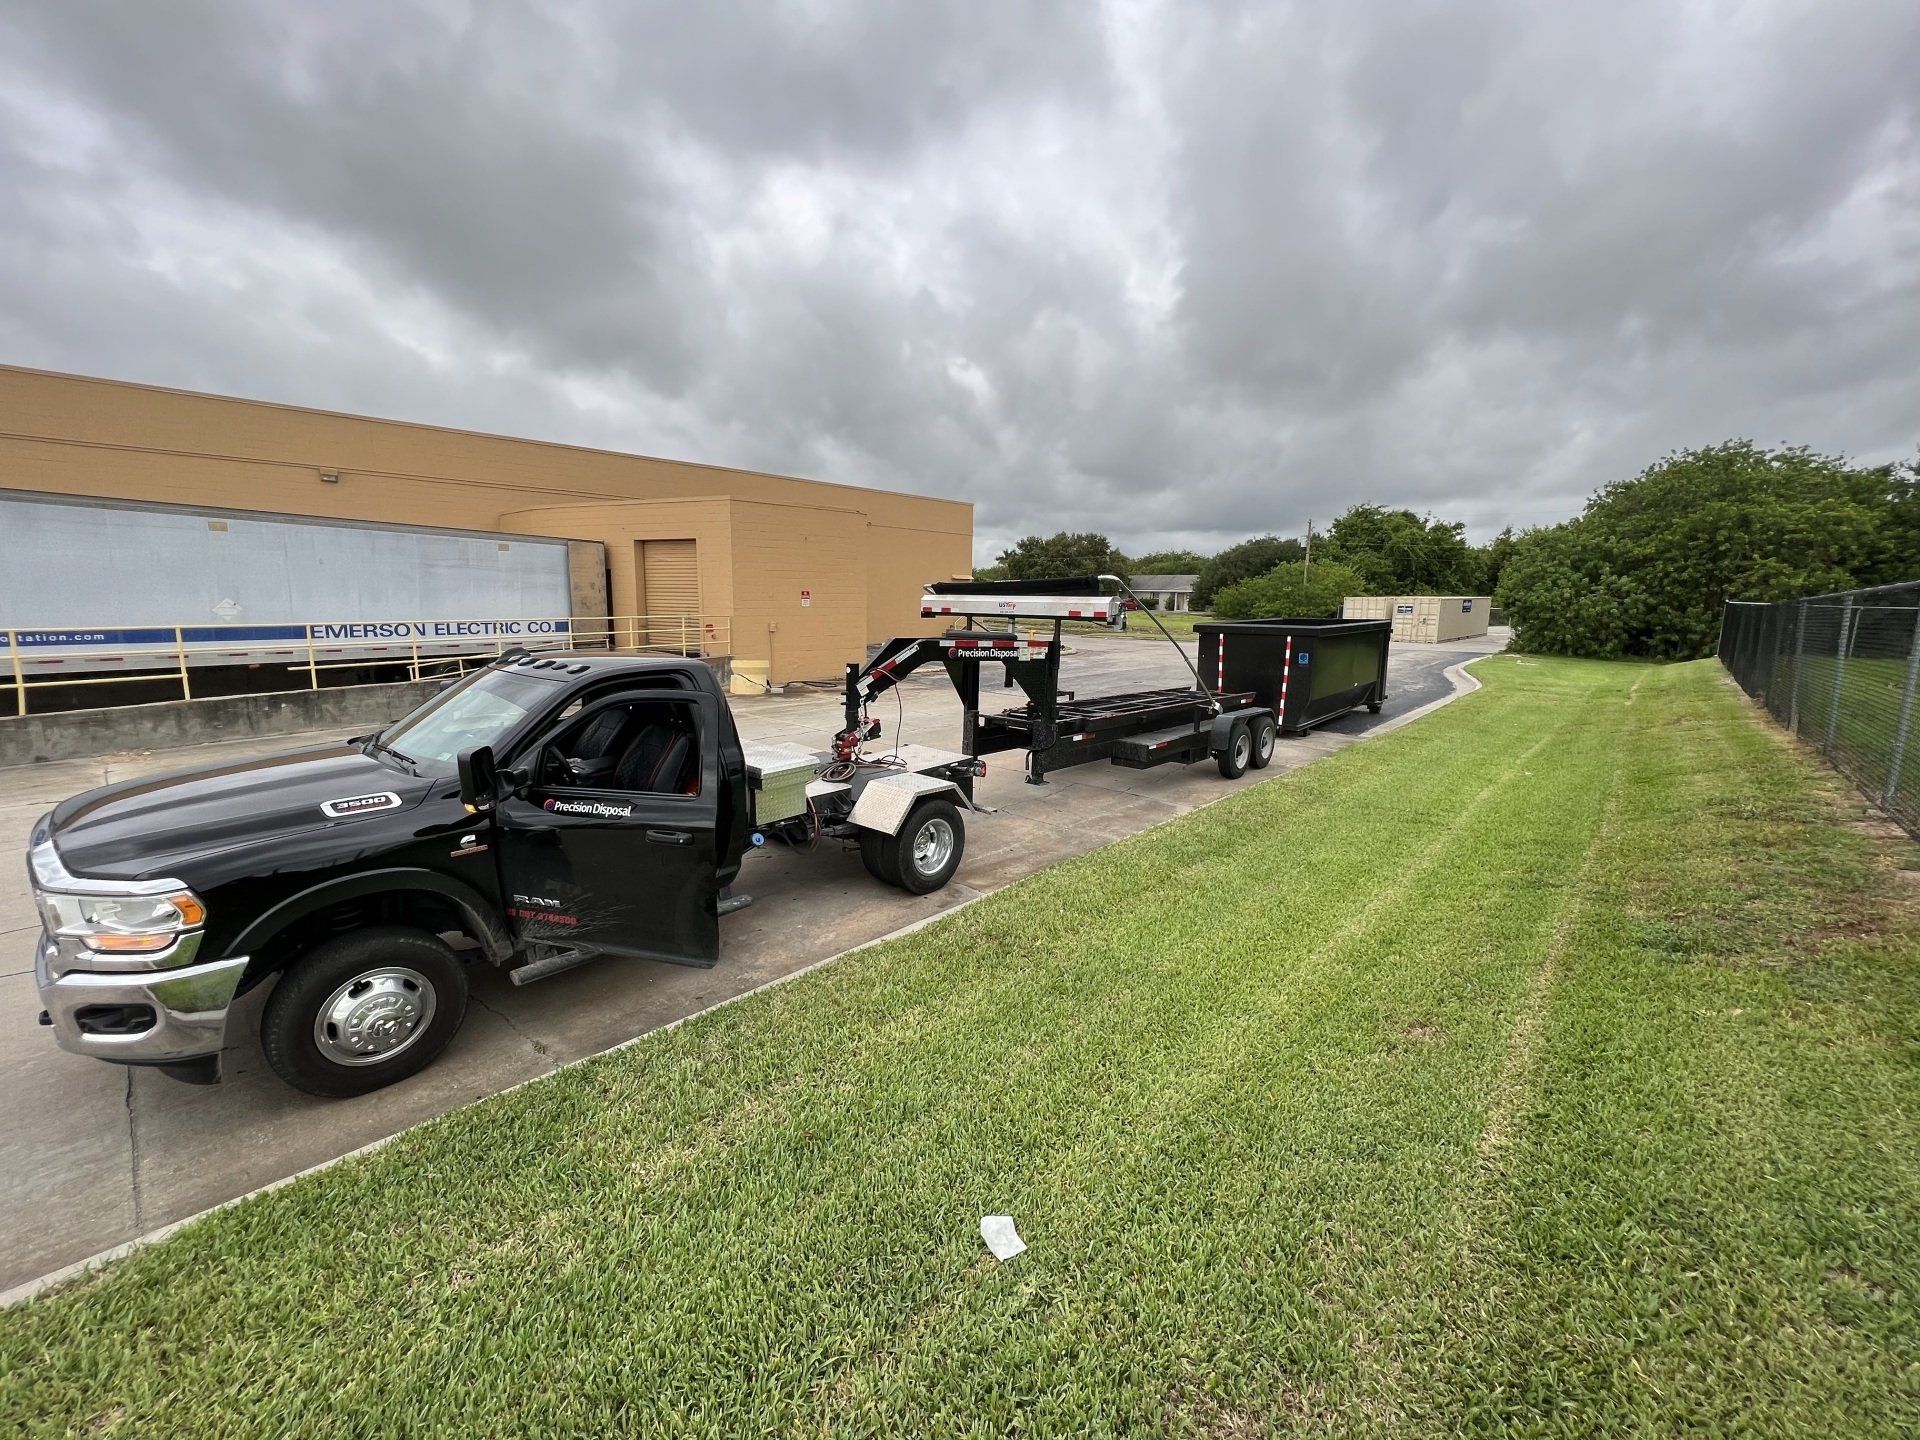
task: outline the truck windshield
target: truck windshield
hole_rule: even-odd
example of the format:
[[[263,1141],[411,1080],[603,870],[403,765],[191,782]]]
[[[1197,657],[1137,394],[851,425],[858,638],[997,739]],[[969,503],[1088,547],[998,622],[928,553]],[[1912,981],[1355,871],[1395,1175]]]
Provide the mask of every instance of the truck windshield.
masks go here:
[[[552,682],[490,670],[439,695],[379,734],[378,743],[412,761],[442,765],[452,763],[463,750],[497,743],[531,712],[555,696]]]

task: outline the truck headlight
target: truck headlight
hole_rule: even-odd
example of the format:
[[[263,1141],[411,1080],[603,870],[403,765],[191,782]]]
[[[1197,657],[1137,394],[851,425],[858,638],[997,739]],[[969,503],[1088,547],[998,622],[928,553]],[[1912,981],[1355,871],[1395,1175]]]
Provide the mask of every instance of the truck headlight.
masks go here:
[[[57,939],[71,939],[88,949],[109,954],[137,954],[157,952],[168,948],[184,933],[198,928],[205,920],[205,907],[193,893],[184,890],[167,894],[141,895],[68,894],[36,892],[36,899],[46,930]]]
[[[29,837],[28,870],[34,900],[47,936],[55,942],[48,957],[49,973],[57,976],[70,969],[143,970],[192,963],[206,916],[205,904],[178,878],[124,880],[75,875],[66,868],[53,841],[51,813],[38,821]]]

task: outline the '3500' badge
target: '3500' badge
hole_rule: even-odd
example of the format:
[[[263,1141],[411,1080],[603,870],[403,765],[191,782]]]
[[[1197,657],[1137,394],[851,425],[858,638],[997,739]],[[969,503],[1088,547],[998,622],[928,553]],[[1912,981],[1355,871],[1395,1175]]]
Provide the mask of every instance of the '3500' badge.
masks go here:
[[[400,808],[401,799],[395,792],[381,792],[372,794],[325,801],[320,807],[325,815],[331,818],[348,818],[360,815]]]

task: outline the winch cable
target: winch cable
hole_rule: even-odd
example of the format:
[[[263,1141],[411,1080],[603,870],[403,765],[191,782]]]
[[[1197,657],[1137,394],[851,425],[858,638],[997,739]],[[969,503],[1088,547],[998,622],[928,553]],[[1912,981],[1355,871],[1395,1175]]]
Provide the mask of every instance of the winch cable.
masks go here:
[[[1111,580],[1133,601],[1140,612],[1148,616],[1184,661],[1192,674],[1197,688],[1206,696],[1217,714],[1219,710],[1219,703],[1210,688],[1205,684],[1195,662],[1159,619],[1157,613],[1145,606],[1122,578],[1116,575],[1102,574],[1098,578],[1102,580]]]

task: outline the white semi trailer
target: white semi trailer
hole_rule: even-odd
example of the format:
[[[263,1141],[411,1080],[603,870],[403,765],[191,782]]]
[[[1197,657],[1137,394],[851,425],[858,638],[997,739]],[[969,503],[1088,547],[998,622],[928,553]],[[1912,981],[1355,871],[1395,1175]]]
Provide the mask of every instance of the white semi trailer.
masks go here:
[[[469,652],[506,640],[521,644],[566,643],[573,617],[605,615],[604,561],[599,543],[0,490],[0,666],[34,680],[94,671],[172,669],[182,652],[188,665],[323,664]]]

